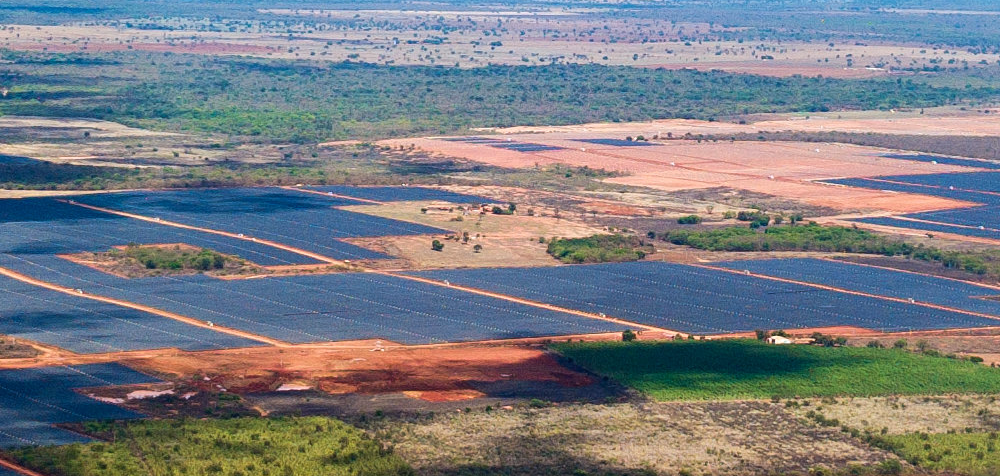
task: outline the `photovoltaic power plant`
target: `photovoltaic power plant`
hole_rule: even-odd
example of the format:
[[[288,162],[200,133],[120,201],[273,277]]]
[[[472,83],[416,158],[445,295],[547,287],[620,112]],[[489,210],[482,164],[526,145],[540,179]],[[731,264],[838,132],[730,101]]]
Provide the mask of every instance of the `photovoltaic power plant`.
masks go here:
[[[42,288],[9,278],[0,276],[0,334],[44,343],[82,354],[165,348],[177,348],[190,351],[248,347],[262,345],[257,342],[190,325],[167,318],[128,308]]]
[[[338,259],[379,259],[387,256],[340,241],[346,238],[403,235],[442,234],[445,230],[336,209],[335,206],[363,203],[349,200],[275,188],[258,189],[224,189],[189,191],[119,193],[78,197],[79,202],[114,210],[155,217],[192,226],[214,229],[277,242]]]
[[[708,334],[773,329],[836,326],[853,326],[890,331],[993,326],[994,320],[896,302],[774,281],[722,271],[669,263],[639,262],[632,263],[533,268],[478,269],[417,272],[412,274],[538,301],[616,317],[634,322],[687,332]]]
[[[47,367],[18,370],[0,370],[0,430],[0,448],[13,448],[25,446],[52,445],[87,442],[91,439],[53,426],[60,423],[72,423],[96,420],[124,420],[142,418],[140,414],[81,395],[75,389],[155,383],[159,380],[117,364]]]
[[[395,277],[369,273],[348,273],[227,281],[200,275],[135,279],[123,279],[52,256],[36,255],[14,259],[0,257],[0,265],[33,276],[43,276],[51,282],[90,293],[142,304],[208,322],[294,343],[335,341],[380,338],[407,344],[421,344],[620,331],[620,327],[603,321],[529,306]]]
[[[824,285],[871,294],[918,301],[980,313],[995,315],[1000,321],[1000,301],[983,298],[993,296],[1000,296],[1000,288],[980,285],[955,280],[844,262],[816,259],[771,259],[724,262],[717,265],[737,270],[748,270],[752,273]]]

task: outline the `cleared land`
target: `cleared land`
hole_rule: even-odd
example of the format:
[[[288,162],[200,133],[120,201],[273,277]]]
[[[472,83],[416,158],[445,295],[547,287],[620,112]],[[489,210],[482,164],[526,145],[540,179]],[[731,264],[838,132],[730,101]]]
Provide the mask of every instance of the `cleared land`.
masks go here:
[[[781,197],[819,206],[843,210],[878,210],[902,213],[966,207],[969,202],[916,195],[824,185],[815,181],[849,177],[859,177],[904,172],[933,174],[973,170],[964,167],[882,157],[888,150],[840,144],[748,142],[706,142],[682,140],[646,145],[601,145],[583,141],[608,136],[594,133],[571,135],[552,134],[508,136],[498,143],[503,146],[509,141],[537,145],[546,149],[522,150],[498,148],[496,143],[473,140],[425,139],[401,139],[381,142],[389,147],[416,148],[427,152],[510,168],[537,168],[556,164],[619,172],[625,176],[606,179],[607,183],[635,186],[671,191],[725,187]]]

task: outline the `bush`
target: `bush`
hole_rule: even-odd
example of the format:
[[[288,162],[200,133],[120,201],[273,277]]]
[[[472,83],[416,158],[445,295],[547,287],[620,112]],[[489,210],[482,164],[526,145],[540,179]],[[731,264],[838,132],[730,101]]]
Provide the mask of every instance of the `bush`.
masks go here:
[[[625,330],[622,334],[622,341],[625,342],[631,342],[636,340],[637,336],[635,332],[631,330]]]
[[[695,224],[699,224],[702,222],[702,218],[697,215],[690,215],[682,217],[677,219],[677,223],[684,225]],[[655,238],[655,233],[654,236]]]
[[[579,264],[585,263],[622,262],[640,260],[653,251],[653,247],[638,237],[622,235],[595,235],[587,238],[565,239],[553,239],[549,241],[547,252],[554,257],[565,263]]]
[[[908,343],[907,340],[903,339],[899,339],[893,343],[893,348],[896,349],[904,350],[908,347]]]
[[[432,241],[432,250],[435,251],[439,252],[443,251],[444,247],[444,244],[439,240],[436,239]]]

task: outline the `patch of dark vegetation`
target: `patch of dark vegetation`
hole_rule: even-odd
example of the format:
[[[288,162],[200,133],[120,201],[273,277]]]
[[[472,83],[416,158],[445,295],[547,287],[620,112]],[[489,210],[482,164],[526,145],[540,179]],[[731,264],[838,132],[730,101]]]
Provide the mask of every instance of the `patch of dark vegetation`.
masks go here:
[[[653,246],[639,237],[628,235],[614,234],[616,235],[596,235],[586,238],[564,239],[557,238],[550,241],[547,250],[549,254],[563,262],[576,264],[589,263],[621,262],[638,261],[654,251]]]
[[[593,65],[497,66],[469,69],[213,57],[126,52],[92,55],[7,52],[3,55],[14,63],[0,67],[0,74],[18,84],[19,96],[0,101],[0,113],[52,117],[90,117],[165,130],[221,133],[261,142],[313,142],[332,139],[378,138],[463,132],[471,128],[653,120],[657,118],[721,119],[736,114],[915,108],[988,101],[1000,97],[1000,90],[991,85],[963,87],[936,86],[911,80],[806,78],[802,77],[779,78],[725,73]],[[51,91],[51,76],[60,77],[64,99],[38,102],[33,96]],[[115,68],[75,63],[77,57],[127,63],[130,68]],[[92,86],[95,74],[104,77],[100,87]]]

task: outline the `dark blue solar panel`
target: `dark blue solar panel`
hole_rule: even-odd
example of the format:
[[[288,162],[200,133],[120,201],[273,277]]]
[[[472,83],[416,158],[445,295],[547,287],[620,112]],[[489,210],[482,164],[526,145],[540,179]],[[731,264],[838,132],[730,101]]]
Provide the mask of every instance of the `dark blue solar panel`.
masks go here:
[[[420,272],[414,274],[517,296],[566,307],[605,314],[635,322],[693,333],[719,333],[768,329],[849,325],[881,330],[929,329],[989,326],[997,324],[992,320],[877,299],[777,282],[720,271],[666,263],[641,262],[636,263],[521,269],[481,269]]]
[[[102,207],[156,217],[189,225],[225,231],[274,241],[337,259],[379,259],[387,256],[339,240],[346,238],[369,236],[384,236],[447,233],[440,229],[336,209],[333,206],[362,203],[337,198],[280,189],[226,189],[109,194],[79,197],[79,201]]]
[[[904,299],[908,299],[981,313],[996,315],[1000,320],[1000,301],[983,300],[979,297],[990,295],[1000,295],[1000,291],[974,284],[904,272],[818,259],[778,259],[725,262],[717,265],[737,270],[748,270],[754,273],[806,282],[832,286],[855,291]]]
[[[559,147],[540,144],[513,142],[501,142],[499,143],[490,143],[489,146],[497,148],[511,150],[519,152],[537,152],[563,150],[563,148]]]
[[[939,164],[954,165],[991,169],[1000,169],[1000,162],[985,160],[966,158],[958,158],[924,154],[884,154],[883,157],[890,158],[907,160],[925,162],[935,162]]]
[[[78,353],[100,353],[163,348],[179,348],[185,350],[206,350],[257,346],[261,343],[185,324],[178,321],[131,309],[41,288],[0,276],[0,334],[31,340],[59,347]]]
[[[977,228],[959,227],[946,224],[938,224],[897,219],[890,217],[872,217],[868,218],[854,219],[850,221],[884,226],[925,231],[929,233],[947,233],[968,236],[996,239],[1000,240],[1000,233],[992,229],[985,229],[981,230]]]
[[[140,414],[118,407],[91,399],[74,391],[74,389],[160,382],[157,379],[116,364],[99,364],[68,367],[49,367],[18,370],[0,370],[0,430],[0,448],[9,448],[22,446],[63,444],[90,441],[85,437],[55,428],[54,424],[110,419],[119,420],[141,418]]]
[[[614,139],[606,138],[604,139],[577,139],[578,142],[581,142],[599,145],[622,147],[631,147],[652,146],[657,144],[644,141],[630,141],[622,139]]]
[[[292,342],[317,342],[379,338],[409,344],[415,344],[608,332],[621,328],[606,322],[537,308],[414,281],[368,273],[352,273],[230,281],[222,281],[203,276],[137,279],[121,279],[74,264],[53,266],[50,257],[0,257],[0,264],[32,276],[40,275],[53,282],[92,293],[135,302],[206,321]]]

